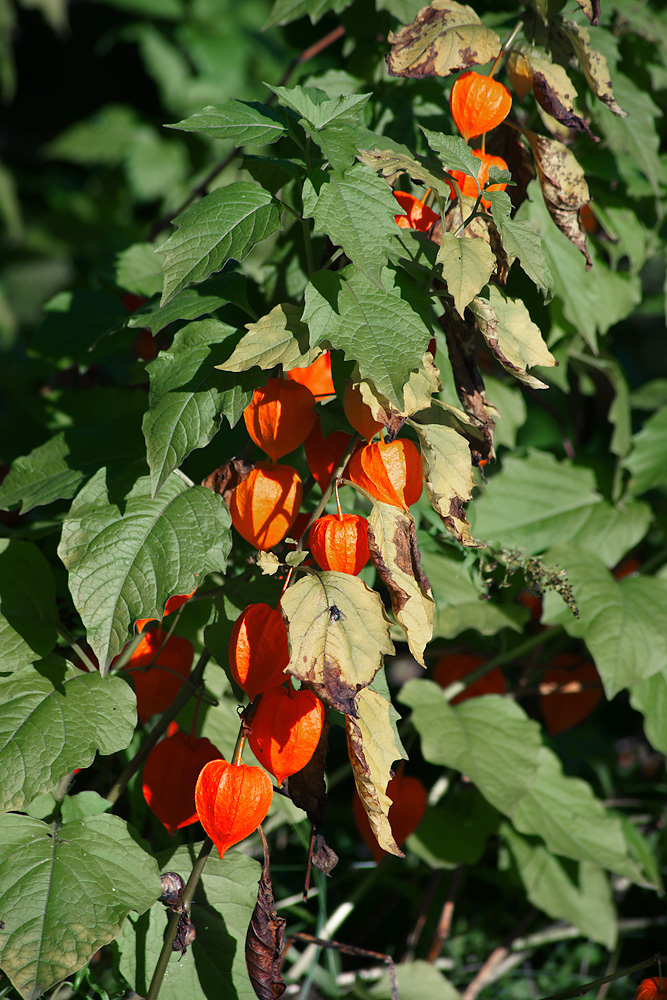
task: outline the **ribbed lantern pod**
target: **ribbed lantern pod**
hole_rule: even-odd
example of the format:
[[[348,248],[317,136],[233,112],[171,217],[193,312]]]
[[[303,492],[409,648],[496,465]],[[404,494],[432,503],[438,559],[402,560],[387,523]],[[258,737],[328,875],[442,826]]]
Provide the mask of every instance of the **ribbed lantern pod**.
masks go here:
[[[123,669],[131,675],[137,698],[137,710],[140,721],[144,723],[153,715],[163,711],[169,707],[180,690],[184,681],[189,675],[195,650],[189,640],[168,634],[159,627],[145,632],[130,659]]]
[[[234,624],[229,643],[229,663],[231,674],[252,702],[258,693],[277,687],[286,679],[284,670],[289,661],[289,653],[287,631],[280,611],[261,602],[246,607]]]
[[[387,814],[393,836],[397,845],[401,847],[409,835],[417,829],[426,811],[428,799],[426,788],[418,778],[411,776],[405,776],[399,772],[388,782],[386,792],[392,803]],[[373,833],[365,809],[356,791],[353,798],[353,813],[359,832],[373,855],[375,862],[379,863],[386,853],[379,845]]]
[[[220,751],[206,738],[179,732],[177,723],[171,723],[166,737],[151,750],[143,770],[142,781],[143,794],[149,807],[171,835],[179,829],[198,821],[194,798],[195,787],[200,772],[206,763],[221,757]]]
[[[443,688],[447,688],[451,683],[464,678],[486,662],[486,658],[467,653],[452,653],[444,655],[438,659],[432,676],[433,680]],[[452,699],[451,704],[457,704],[470,698],[491,694],[503,695],[506,691],[506,680],[500,668],[494,668],[467,687],[459,694]]]
[[[297,381],[281,378],[270,378],[263,388],[255,389],[251,402],[244,411],[244,418],[249,435],[256,444],[267,453],[274,463],[282,457],[301,445],[312,429],[315,419],[314,407],[315,401],[313,394],[306,386]]]
[[[319,741],[323,726],[325,709],[319,698],[311,690],[303,688],[297,692],[280,686],[263,694],[251,722],[251,731],[248,737],[248,742],[258,761],[275,776],[279,785],[288,777],[301,770],[311,759]]]
[[[258,549],[267,551],[283,539],[294,522],[301,504],[302,482],[294,467],[268,462],[258,462],[248,477],[236,486],[230,497],[230,511],[233,525],[242,537]]]
[[[328,350],[318,358],[310,365],[304,368],[296,368],[289,370],[286,374],[288,379],[298,382],[308,388],[316,399],[321,399],[335,394],[335,389],[332,377],[331,356]]]
[[[409,228],[418,231],[428,233],[439,219],[439,215],[412,194],[394,189],[393,193],[395,198],[406,213],[405,215],[395,215],[395,223],[402,228]]]
[[[420,498],[423,486],[420,454],[414,443],[408,439],[397,439],[390,443],[376,442],[366,446],[352,456],[348,468],[348,473],[350,480],[360,486],[377,499],[383,502],[406,509]]]
[[[478,173],[478,179],[481,190],[488,179],[490,167],[495,166],[502,170],[508,170],[508,165],[502,157],[484,153],[479,150],[473,150],[473,156],[482,161]],[[462,196],[476,199],[479,193],[475,179],[462,171],[453,170],[448,173],[456,180]],[[504,191],[508,183],[498,183],[490,186],[486,191]],[[488,198],[482,197],[481,202],[484,207],[489,208],[491,203]],[[448,182],[453,197],[457,196],[456,188]]]
[[[196,588],[192,592],[186,595],[174,595],[167,599],[163,615],[163,618],[176,611],[188,601],[196,592]],[[136,628],[138,632],[142,632],[148,623],[156,619],[146,618],[136,620]]]
[[[212,760],[204,766],[198,778],[195,790],[195,806],[202,826],[217,848],[221,859],[229,848],[240,842],[255,831],[266,816],[272,801],[273,790],[270,778],[261,767],[240,764],[236,765],[223,760]]]
[[[360,515],[345,513],[339,517],[335,515],[327,515],[316,520],[311,527],[308,539],[308,545],[315,560],[322,570],[330,570],[357,575],[369,559],[368,536],[368,521]]]
[[[369,441],[385,426],[373,418],[370,407],[363,400],[360,388],[349,379],[345,387],[343,397],[343,408],[348,421],[355,430],[364,438]]]
[[[461,75],[454,83],[450,97],[450,107],[453,119],[460,133],[466,142],[489,131],[502,123],[510,112],[512,104],[511,94],[503,84],[492,78],[472,70]]]
[[[352,439],[351,435],[341,431],[334,431],[325,438],[322,434],[320,423],[318,419],[304,444],[307,463],[310,471],[323,493],[330,484],[332,475],[339,464]]]

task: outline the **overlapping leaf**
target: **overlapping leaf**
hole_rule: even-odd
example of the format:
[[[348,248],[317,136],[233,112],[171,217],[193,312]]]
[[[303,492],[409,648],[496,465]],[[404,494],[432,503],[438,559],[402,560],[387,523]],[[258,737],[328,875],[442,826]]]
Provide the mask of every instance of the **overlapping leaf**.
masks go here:
[[[561,29],[579,60],[580,66],[591,88],[597,97],[616,115],[620,117],[626,117],[627,113],[618,103],[614,96],[607,61],[603,54],[592,48],[590,41],[590,33],[588,28],[571,20],[564,20]]]
[[[15,539],[0,539],[0,669],[6,671],[20,668],[51,652],[56,642],[58,617],[56,606],[55,585],[50,565],[34,543]]]
[[[485,635],[493,635],[505,628],[521,632],[522,610],[515,605],[504,606],[495,601],[485,600],[485,594],[474,583],[462,562],[451,557],[442,552],[435,553],[427,552],[422,553],[422,564],[432,588],[436,606],[433,622],[433,637],[452,638],[470,629]]]
[[[545,203],[551,217],[560,230],[567,238],[586,258],[588,269],[593,265],[586,247],[586,231],[580,218],[580,209],[590,201],[590,195],[584,172],[571,150],[561,142],[555,139],[549,139],[536,133],[525,131],[524,133],[531,147],[534,157]]]
[[[553,279],[546,260],[541,236],[531,224],[510,218],[511,204],[510,197],[504,192],[490,191],[486,193],[491,205],[494,222],[501,236],[503,247],[509,257],[518,260],[522,269],[541,291],[546,294],[553,284]]]
[[[486,285],[496,265],[496,258],[489,245],[482,239],[475,239],[464,237],[457,237],[452,233],[443,233],[441,245],[437,258],[438,262],[442,264],[442,275],[447,284],[448,290],[453,297],[458,314],[463,318],[465,309],[471,301]]]
[[[136,697],[131,687],[122,678],[112,677],[103,678],[97,673],[86,673],[63,662],[22,669],[14,677],[0,679],[0,812],[22,809],[37,796],[48,791],[69,771],[90,766],[97,752],[106,755],[125,749],[131,740],[136,724]]]
[[[293,367],[304,367],[313,362],[322,352],[322,348],[309,348],[309,331],[307,326],[301,319],[302,309],[297,306],[287,303],[277,305],[267,314],[254,323],[246,324],[247,333],[242,337],[229,358],[218,366],[224,371],[243,372],[255,366],[265,370],[270,369],[281,363],[285,371]]]
[[[472,537],[463,506],[471,498],[474,481],[469,444],[465,437],[455,428],[431,419],[431,411],[425,410],[417,413],[413,425],[419,437],[424,481],[430,501],[449,531],[464,545],[473,546],[477,544]]]
[[[105,674],[111,659],[121,651],[128,639],[133,622],[142,617],[161,619],[168,596],[192,592],[210,571],[224,571],[231,544],[229,512],[221,497],[205,487],[189,487],[175,474],[167,479],[157,499],[152,499],[148,477],[141,477],[119,507],[108,499],[104,470],[100,470],[84,487],[75,499],[64,524],[58,552],[69,573],[70,593],[88,631],[88,640]]]
[[[667,481],[667,405],[652,415],[634,438],[632,448],[624,463],[631,473],[630,490],[634,495],[638,495]]]
[[[50,987],[86,964],[98,949],[111,942],[117,935],[126,916],[132,910],[142,914],[161,893],[156,861],[141,848],[123,820],[108,814],[90,816],[55,827],[27,816],[7,814],[0,818],[0,835],[3,845],[3,856],[0,865],[0,907],[4,921],[0,936],[0,965],[26,1000],[33,1000]]]
[[[432,75],[445,76],[476,64],[483,64],[496,58],[500,50],[500,40],[497,34],[483,24],[472,8],[449,0],[434,0],[431,4],[421,9],[413,22],[387,37],[392,47],[387,59],[389,72],[396,76],[422,77]]]
[[[220,105],[209,106],[181,121],[167,127],[184,131],[201,133],[213,139],[230,140],[236,145],[252,143],[266,145],[276,142],[287,132],[288,125],[284,113],[268,105],[255,102],[245,102],[231,99]]]
[[[667,755],[667,669],[663,668],[630,688],[630,698],[632,706],[644,715],[644,729],[647,738],[655,750]]]
[[[285,25],[304,16],[308,15],[312,24],[316,24],[328,11],[339,13],[346,9],[354,0],[276,0],[268,20],[264,25],[265,29],[279,25]]]
[[[494,355],[506,370],[532,388],[547,388],[546,384],[527,372],[527,368],[539,365],[552,367],[557,363],[544,342],[540,329],[532,320],[523,300],[507,298],[496,286],[489,286],[488,298],[476,297],[470,304],[477,326]]]
[[[358,155],[358,159],[367,166],[381,173],[385,177],[390,177],[404,173],[416,182],[420,182],[431,188],[447,201],[450,196],[450,191],[448,186],[442,178],[433,173],[412,156],[392,149],[374,148],[367,150],[362,150]]]
[[[317,131],[333,123],[355,123],[372,95],[369,94],[342,96],[330,99],[325,92],[317,88],[296,86],[291,88],[277,86],[271,88],[283,104],[293,109],[305,122],[308,127]]]

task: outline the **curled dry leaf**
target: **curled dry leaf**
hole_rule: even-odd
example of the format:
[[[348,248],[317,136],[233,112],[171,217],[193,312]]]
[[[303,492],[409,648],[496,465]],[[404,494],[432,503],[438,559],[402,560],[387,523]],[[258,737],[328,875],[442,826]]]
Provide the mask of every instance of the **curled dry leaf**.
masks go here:
[[[336,853],[326,842],[323,836],[318,833],[315,838],[315,848],[311,860],[314,867],[328,875],[329,876],[337,864],[339,859]]]
[[[489,285],[489,298],[476,297],[469,306],[478,328],[494,355],[504,368],[522,382],[536,389],[547,388],[546,384],[527,372],[527,368],[538,365],[552,367],[557,364],[542,338],[541,331],[532,320],[523,300],[506,298],[498,288]]]
[[[353,382],[358,388],[364,403],[368,406],[373,417],[386,428],[388,441],[392,440],[408,416],[430,405],[432,395],[442,389],[439,370],[433,361],[433,354],[427,350],[423,356],[421,366],[412,372],[403,388],[403,405],[398,409],[390,400],[379,391],[372,381],[366,379],[358,381],[358,368],[353,374]]]
[[[438,320],[446,336],[449,359],[451,363],[458,395],[464,410],[471,422],[471,431],[478,427],[479,441],[470,441],[473,457],[487,458],[492,454],[494,421],[497,411],[486,399],[484,384],[479,370],[475,327],[465,319],[461,319],[455,309],[446,306],[445,314]],[[442,422],[440,413],[434,422]],[[419,422],[431,422],[425,421],[419,416]]]
[[[370,150],[361,150],[356,157],[363,163],[376,171],[381,172],[384,177],[392,179],[401,174],[406,174],[414,181],[430,188],[446,200],[449,196],[447,188],[441,176],[434,174],[419,161],[405,153],[398,152],[392,149],[381,149],[375,147]]]
[[[590,33],[586,27],[570,20],[565,20],[561,27],[561,31],[571,46],[579,61],[582,70],[591,88],[597,97],[615,114],[620,117],[627,117],[627,113],[616,101],[613,94],[611,79],[606,59],[600,52],[592,48],[590,41]]]
[[[519,96],[523,97],[532,90],[536,99],[545,112],[567,128],[586,132],[595,142],[600,141],[591,131],[587,122],[575,112],[573,103],[577,96],[577,92],[564,67],[540,57],[528,47],[522,46],[511,50],[506,59],[506,70],[510,81]]]
[[[599,23],[600,15],[600,0],[575,0],[588,18],[591,23],[595,26]]]
[[[210,489],[222,496],[225,503],[229,506],[231,494],[237,485],[247,479],[253,470],[254,465],[241,459],[233,458],[224,463],[202,480],[201,485]]]
[[[277,1000],[284,992],[286,987],[281,975],[281,969],[286,921],[276,913],[270,873],[270,862],[267,843],[262,832],[264,855],[262,874],[259,883],[257,900],[246,935],[245,950],[246,965],[252,986],[259,1000]]]
[[[480,65],[496,58],[500,51],[500,39],[495,32],[483,25],[476,13],[470,7],[448,0],[434,0],[431,4],[421,9],[413,22],[387,37],[392,48],[386,59],[390,75],[411,77],[446,76],[474,65]]]

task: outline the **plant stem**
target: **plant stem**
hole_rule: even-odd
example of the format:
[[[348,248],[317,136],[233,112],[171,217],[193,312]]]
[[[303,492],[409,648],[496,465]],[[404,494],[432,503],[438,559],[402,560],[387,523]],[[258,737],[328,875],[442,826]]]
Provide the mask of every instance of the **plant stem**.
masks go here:
[[[84,650],[61,624],[57,624],[56,629],[57,633],[67,642],[70,647],[87,667],[90,672],[95,672],[99,669],[92,661],[88,655]]]
[[[172,953],[172,944],[176,934],[179,920],[179,913],[173,912],[168,925],[163,944],[145,1000],[156,1000]],[[213,842],[208,836],[203,843],[183,893],[183,910],[189,913],[193,897],[205,865],[213,847]]]
[[[310,528],[314,521],[320,517],[334,489],[336,481],[342,478],[342,473],[357,444],[360,439],[360,435],[357,432],[352,438],[345,452],[333,474],[329,485],[323,493],[321,500],[311,515],[310,519],[303,533],[296,546],[296,551],[302,551]],[[347,484],[346,479],[342,481]]]
[[[493,77],[500,61],[504,54],[514,41],[517,35],[523,26],[523,21],[519,20],[508,37],[502,45],[499,53],[489,73],[489,78]]]

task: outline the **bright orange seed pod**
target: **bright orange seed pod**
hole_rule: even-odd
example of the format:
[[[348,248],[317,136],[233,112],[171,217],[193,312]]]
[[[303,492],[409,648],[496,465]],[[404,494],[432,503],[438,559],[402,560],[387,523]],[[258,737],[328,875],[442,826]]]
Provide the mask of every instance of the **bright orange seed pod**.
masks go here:
[[[492,78],[473,71],[469,71],[461,75],[455,82],[450,95],[450,108],[455,123],[460,133],[466,142],[489,131],[502,123],[509,113],[512,105],[512,96],[503,84]]]
[[[317,420],[304,445],[307,463],[310,471],[322,491],[326,490],[336,469],[352,439],[351,435],[341,431],[335,431],[325,438],[323,437],[319,420]]]
[[[368,521],[360,515],[345,512],[340,519],[335,515],[327,515],[316,520],[311,527],[308,539],[308,545],[317,564],[324,570],[330,570],[357,575],[369,559],[368,536]]]
[[[196,593],[196,588],[192,592],[186,595],[174,595],[169,598],[166,603],[163,615],[165,617],[179,609],[184,604]],[[142,632],[147,624],[156,619],[147,618],[137,620],[136,625],[137,632]]]
[[[242,536],[259,550],[268,550],[283,539],[294,522],[301,503],[302,493],[301,479],[293,467],[269,462],[257,462],[248,478],[238,483],[230,496],[230,511],[233,525]]]
[[[154,714],[164,711],[173,701],[180,690],[184,681],[189,675],[194,654],[193,646],[187,639],[172,635],[167,637],[167,633],[159,627],[144,633],[141,640],[128,662],[123,669],[131,675],[137,696],[137,710],[140,721],[145,722]]]
[[[501,157],[483,153],[479,150],[473,150],[473,156],[482,161],[478,174],[480,189],[484,186],[488,179],[490,166],[495,166],[503,170],[508,170],[508,166],[505,160]],[[456,181],[463,196],[477,199],[479,193],[474,178],[462,171],[451,170],[450,174]],[[492,191],[503,191],[508,187],[506,183],[492,184],[487,190]],[[489,208],[491,204],[489,198],[481,197],[483,207]],[[457,195],[454,185],[449,184],[453,198]]]
[[[395,223],[402,228],[408,228],[427,233],[440,218],[438,214],[413,195],[406,192],[395,190],[393,193],[395,198],[407,214],[403,215],[395,215]]]
[[[460,680],[479,667],[486,661],[484,657],[466,653],[444,654],[437,662],[431,678],[444,689],[456,680]],[[474,682],[452,700],[450,704],[457,704],[471,698],[491,694],[503,695],[506,691],[506,684],[504,676],[499,668],[495,668],[485,675]]]
[[[363,400],[359,387],[349,379],[345,386],[343,397],[343,408],[348,421],[357,432],[369,442],[384,425],[373,418],[370,408]]]
[[[286,374],[288,379],[298,382],[308,388],[316,400],[335,394],[335,389],[332,377],[331,356],[329,350],[318,358],[310,365],[304,368],[296,368],[289,370]]]
[[[266,816],[272,801],[273,789],[269,776],[259,766],[235,765],[224,760],[212,760],[204,766],[198,778],[195,790],[195,806],[202,826],[217,848],[221,859],[229,848],[243,840],[257,829]]]
[[[255,389],[251,402],[244,411],[244,418],[248,432],[253,441],[268,454],[273,462],[297,448],[305,440],[313,426],[315,420],[314,407],[315,400],[311,390],[297,381],[280,378],[270,378],[264,388]]]
[[[400,848],[409,835],[416,830],[425,813],[428,799],[426,789],[418,778],[397,773],[388,783],[386,791],[392,802],[388,813],[388,817],[394,839]],[[359,832],[372,853],[376,863],[380,862],[386,853],[379,845],[372,831],[366,812],[356,790],[353,799],[353,813]]]
[[[635,1000],[667,1000],[667,977],[650,977],[642,980],[637,988],[635,995]]]
[[[197,738],[185,733],[178,732],[178,728],[175,724],[175,731],[171,732],[151,750],[143,770],[142,788],[145,799],[150,809],[172,835],[179,829],[198,821],[194,798],[195,787],[200,772],[205,764],[221,757],[220,751],[205,737]]]
[[[353,455],[349,463],[348,472],[350,480],[360,486],[377,499],[383,502],[406,509],[419,499],[423,488],[420,454],[413,442],[407,439],[397,439],[390,443],[380,442],[369,444]]]
[[[252,701],[258,693],[266,691],[278,686],[286,679],[284,670],[289,661],[289,653],[287,631],[280,611],[262,603],[247,605],[234,624],[229,643],[229,667],[235,680]]]
[[[323,704],[314,692],[304,688],[298,691],[277,687],[263,694],[251,723],[251,732],[248,736],[248,741],[258,761],[275,776],[279,785],[288,777],[301,770],[311,759],[319,741],[323,726],[325,710]]]

